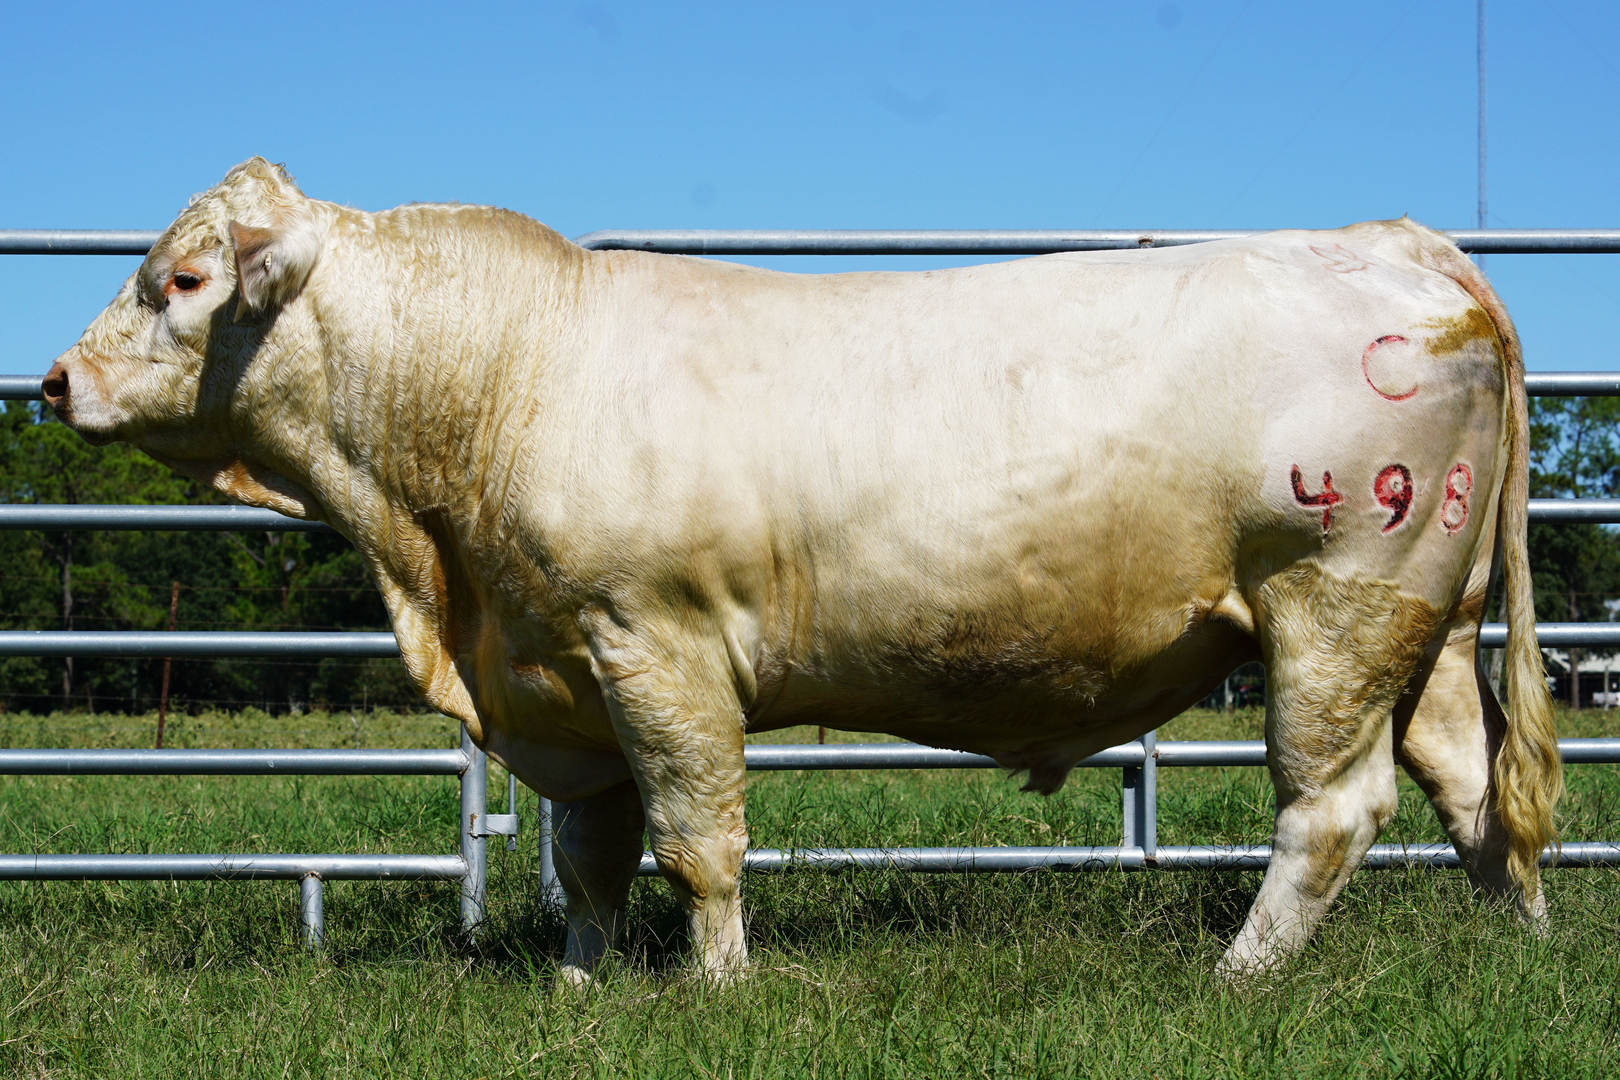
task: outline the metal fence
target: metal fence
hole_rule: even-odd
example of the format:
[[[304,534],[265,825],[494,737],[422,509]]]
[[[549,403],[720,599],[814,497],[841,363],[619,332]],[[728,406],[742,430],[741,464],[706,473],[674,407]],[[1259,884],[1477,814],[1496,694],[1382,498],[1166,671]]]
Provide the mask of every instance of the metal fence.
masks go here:
[[[473,932],[484,915],[487,836],[517,834],[516,812],[500,815],[486,814],[486,759],[463,731],[460,748],[440,750],[0,750],[0,775],[444,775],[460,777],[460,851],[456,854],[184,854],[60,855],[18,854],[0,855],[0,880],[116,879],[209,880],[290,879],[299,881],[301,922],[306,943],[319,946],[324,937],[323,880],[446,879],[460,882],[462,925]]]
[[[297,879],[305,941],[318,945],[324,934],[321,881],[329,879],[436,878],[460,881],[463,926],[474,930],[484,912],[486,838],[517,833],[515,781],[508,780],[508,814],[486,815],[486,760],[463,731],[460,749],[375,751],[350,750],[192,751],[0,750],[0,774],[457,775],[462,788],[457,855],[0,855],[0,879]],[[1161,767],[1264,766],[1262,741],[1157,742],[1153,734],[1086,759],[1078,767],[1122,769],[1123,836],[1119,845],[1084,847],[987,847],[749,850],[746,869],[877,867],[929,872],[1125,869],[1261,869],[1269,864],[1269,845],[1173,846],[1157,844],[1157,770]],[[575,241],[584,247],[704,255],[1018,255],[1179,245],[1252,235],[1246,230],[964,231],[762,231],[614,230],[589,233]],[[228,656],[381,657],[398,655],[389,633],[0,631],[0,655],[129,657]],[[0,529],[71,530],[78,529],[316,531],[327,527],[248,507],[0,505]],[[747,768],[760,771],[997,768],[989,757],[906,744],[753,746],[746,748]],[[1477,253],[1620,253],[1620,230],[1458,230],[1447,234],[1466,251]],[[0,230],[0,254],[144,254],[160,235],[154,231],[84,230]],[[1527,389],[1532,396],[1620,396],[1620,373],[1562,372],[1527,375]],[[1620,524],[1620,499],[1534,499],[1532,522]],[[1620,624],[1544,623],[1537,626],[1542,646],[1620,646]],[[1368,865],[1459,866],[1451,845],[1374,845]],[[1620,865],[1620,842],[1576,841],[1563,844],[1557,866]],[[1566,764],[1620,763],[1620,739],[1561,739]],[[538,801],[541,888],[555,896],[547,801]],[[40,399],[40,383],[34,378],[0,377],[0,399]],[[1479,637],[1483,647],[1505,646],[1506,626],[1488,623]],[[639,873],[657,874],[655,861],[646,853]]]

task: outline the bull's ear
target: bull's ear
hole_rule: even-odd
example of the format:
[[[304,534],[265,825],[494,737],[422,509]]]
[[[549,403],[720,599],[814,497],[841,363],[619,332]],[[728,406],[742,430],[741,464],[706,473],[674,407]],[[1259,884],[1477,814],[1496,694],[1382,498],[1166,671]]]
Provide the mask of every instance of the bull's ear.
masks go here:
[[[297,294],[313,269],[320,250],[320,236],[313,222],[302,220],[266,228],[245,225],[233,220],[229,225],[236,263],[239,300],[236,313],[238,322],[247,316],[260,314],[285,303]]]

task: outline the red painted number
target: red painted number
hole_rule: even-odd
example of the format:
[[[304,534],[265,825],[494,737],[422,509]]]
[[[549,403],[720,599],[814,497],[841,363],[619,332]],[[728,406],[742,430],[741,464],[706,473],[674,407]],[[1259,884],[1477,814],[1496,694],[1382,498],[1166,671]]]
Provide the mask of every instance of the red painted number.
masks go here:
[[[1330,527],[1332,507],[1344,501],[1343,495],[1333,490],[1331,471],[1324,471],[1322,480],[1323,491],[1316,494],[1308,493],[1304,488],[1301,468],[1296,464],[1291,467],[1291,479],[1294,497],[1299,505],[1311,508],[1322,507],[1322,527],[1325,534]]]
[[[1446,495],[1441,512],[1442,527],[1450,534],[1456,534],[1466,526],[1473,483],[1471,469],[1466,464],[1458,463],[1448,474],[1445,484]]]
[[[1413,487],[1411,471],[1405,466],[1400,464],[1392,464],[1381,470],[1375,480],[1373,490],[1377,502],[1391,512],[1391,517],[1383,527],[1382,532],[1388,534],[1397,528],[1406,520],[1413,497]]]

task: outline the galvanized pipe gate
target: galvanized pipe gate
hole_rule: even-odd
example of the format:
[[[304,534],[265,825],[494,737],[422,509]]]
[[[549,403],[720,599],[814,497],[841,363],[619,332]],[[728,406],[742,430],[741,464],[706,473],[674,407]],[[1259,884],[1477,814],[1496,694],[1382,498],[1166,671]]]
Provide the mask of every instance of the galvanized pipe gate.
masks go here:
[[[454,775],[460,778],[459,853],[452,855],[0,855],[0,880],[141,879],[297,879],[304,941],[314,947],[324,940],[323,880],[446,879],[460,882],[462,924],[471,933],[482,920],[485,906],[486,842],[501,835],[515,848],[518,827],[515,780],[509,778],[507,814],[486,814],[487,760],[463,730],[458,750],[0,750],[0,775]],[[1167,846],[1157,844],[1156,793],[1158,767],[1264,766],[1264,742],[1157,742],[1151,732],[1139,741],[1102,751],[1078,766],[1121,768],[1123,835],[1119,845],[1087,847],[997,847],[749,850],[746,869],[879,867],[928,872],[1129,869],[1261,869],[1269,864],[1269,845]],[[616,230],[588,233],[575,241],[584,247],[705,255],[1014,255],[1178,245],[1251,235],[1248,230],[912,231],[783,231]],[[397,657],[397,645],[390,633],[0,631],[0,656],[169,657],[224,656]],[[249,507],[0,504],[0,529],[320,531],[328,527]],[[747,768],[761,771],[997,768],[991,758],[907,744],[759,745],[745,749]],[[1477,253],[1620,253],[1620,230],[1456,230],[1447,234],[1466,251]],[[0,254],[145,254],[160,234],[154,230],[0,230]],[[1527,375],[1531,396],[1620,396],[1620,373],[1559,372]],[[1620,524],[1620,499],[1535,499],[1530,502],[1531,521]],[[1537,626],[1542,646],[1620,646],[1620,624],[1551,623]],[[1460,866],[1451,845],[1375,845],[1365,860],[1370,865]],[[1557,866],[1620,865],[1620,842],[1565,842]],[[1620,762],[1620,739],[1561,739],[1565,764]],[[550,901],[559,895],[549,835],[550,804],[542,798],[539,805],[540,888]],[[0,377],[0,400],[39,400],[40,382],[30,377]],[[1505,646],[1506,626],[1490,623],[1479,636],[1484,647]],[[657,874],[656,862],[646,853],[638,872]]]

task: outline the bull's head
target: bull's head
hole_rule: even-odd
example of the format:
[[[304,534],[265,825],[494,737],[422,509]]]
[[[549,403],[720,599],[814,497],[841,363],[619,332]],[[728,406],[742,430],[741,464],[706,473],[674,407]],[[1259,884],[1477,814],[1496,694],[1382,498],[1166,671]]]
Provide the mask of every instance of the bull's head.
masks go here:
[[[55,361],[43,382],[44,397],[59,418],[93,444],[127,440],[169,466],[240,499],[303,517],[321,517],[321,510],[301,484],[286,477],[274,434],[256,430],[251,397],[273,396],[309,372],[296,372],[300,318],[287,316],[321,256],[333,207],[307,199],[282,169],[256,157],[232,169],[218,186],[195,198],[165,232],[115,298],[73,347]]]

